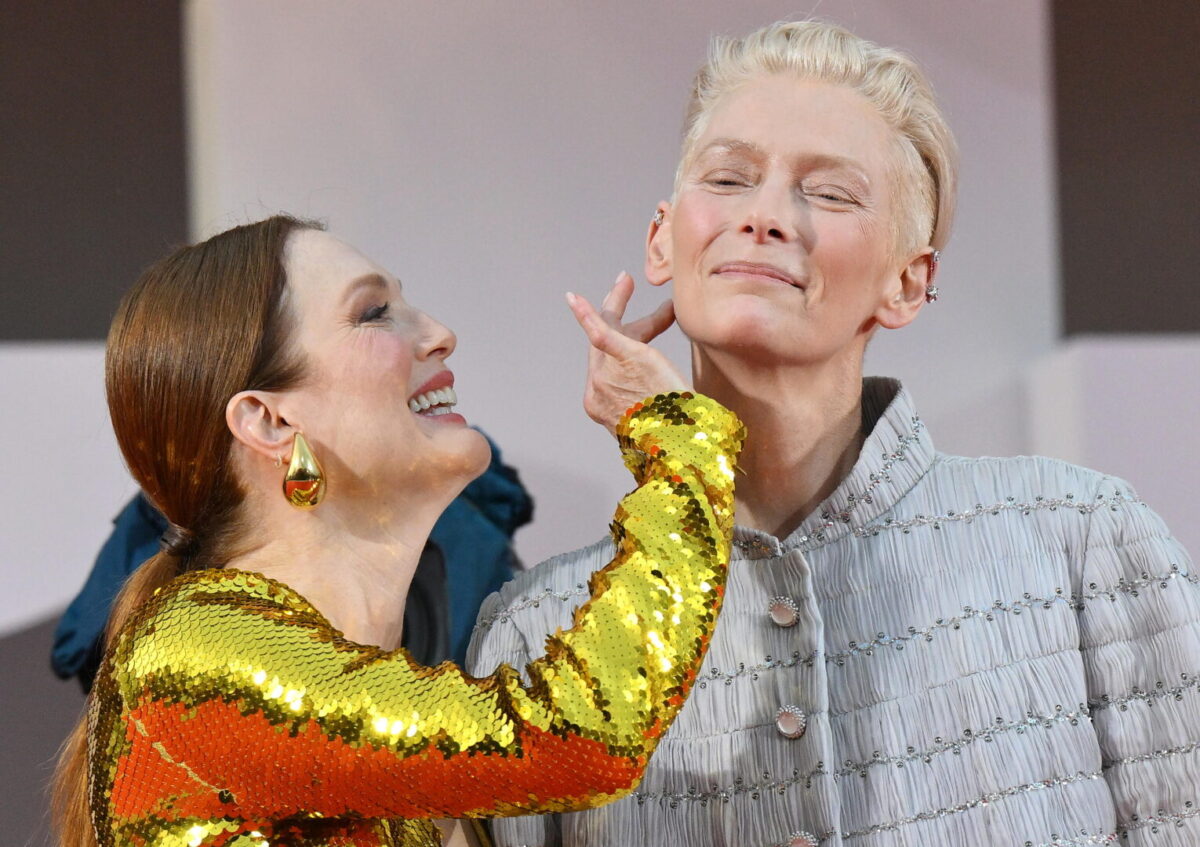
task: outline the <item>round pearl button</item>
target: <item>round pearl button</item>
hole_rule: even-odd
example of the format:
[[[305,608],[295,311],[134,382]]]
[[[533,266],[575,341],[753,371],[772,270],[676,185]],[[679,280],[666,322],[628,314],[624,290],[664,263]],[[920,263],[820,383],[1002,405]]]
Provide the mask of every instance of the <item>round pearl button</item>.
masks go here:
[[[776,717],[776,725],[779,732],[787,738],[795,739],[803,736],[806,730],[807,719],[805,713],[797,706],[788,704],[779,708]]]
[[[798,831],[792,835],[788,843],[788,847],[818,847],[818,841],[814,835],[806,831]]]
[[[784,628],[793,626],[798,622],[799,610],[798,606],[792,598],[785,596],[776,596],[769,599],[767,606],[767,611],[773,623]]]

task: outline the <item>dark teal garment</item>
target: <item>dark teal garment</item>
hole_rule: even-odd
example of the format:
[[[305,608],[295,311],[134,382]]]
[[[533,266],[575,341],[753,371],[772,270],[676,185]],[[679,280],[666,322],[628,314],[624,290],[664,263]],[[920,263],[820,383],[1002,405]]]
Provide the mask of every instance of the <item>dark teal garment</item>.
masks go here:
[[[406,605],[404,642],[422,662],[430,665],[449,657],[462,666],[480,603],[514,574],[518,564],[510,544],[514,532],[532,519],[533,502],[514,469],[502,463],[499,448],[489,438],[492,454],[489,468],[449,505],[434,527]],[[83,587],[66,610],[56,630],[51,659],[53,670],[62,678],[77,676],[87,691],[101,659],[102,635],[114,599],[131,572],[159,550],[159,540],[166,527],[166,521],[141,494],[132,499],[114,520],[114,530],[102,548]]]

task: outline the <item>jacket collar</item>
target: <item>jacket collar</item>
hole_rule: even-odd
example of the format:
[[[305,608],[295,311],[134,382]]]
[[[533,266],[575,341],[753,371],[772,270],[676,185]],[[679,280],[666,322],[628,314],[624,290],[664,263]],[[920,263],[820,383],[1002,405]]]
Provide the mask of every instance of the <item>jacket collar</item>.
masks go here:
[[[850,534],[855,528],[869,523],[893,508],[931,467],[935,454],[932,440],[916,413],[911,397],[896,379],[870,377],[863,380],[862,402],[864,425],[870,432],[851,471],[832,494],[787,537],[781,541],[768,533],[735,525],[733,558],[755,558],[777,557],[793,549],[804,551],[816,549]]]

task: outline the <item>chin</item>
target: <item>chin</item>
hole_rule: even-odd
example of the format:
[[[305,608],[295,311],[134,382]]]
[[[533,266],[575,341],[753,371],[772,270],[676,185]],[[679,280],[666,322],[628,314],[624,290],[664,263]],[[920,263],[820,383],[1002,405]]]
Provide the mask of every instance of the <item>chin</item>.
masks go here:
[[[723,314],[705,314],[699,321],[683,315],[677,318],[680,327],[689,340],[703,348],[738,356],[758,359],[765,358],[775,360],[794,358],[804,330],[793,322],[786,323],[779,320],[779,315],[760,308],[731,308]]]
[[[464,442],[463,449],[457,457],[461,475],[469,482],[483,474],[487,469],[491,460],[491,450],[485,437],[479,432],[473,429],[467,428],[462,431]]]
[[[470,430],[474,434],[477,447],[475,451],[475,460],[471,469],[471,479],[476,478],[484,473],[490,465],[492,456],[490,447],[485,437],[480,433],[474,430]]]

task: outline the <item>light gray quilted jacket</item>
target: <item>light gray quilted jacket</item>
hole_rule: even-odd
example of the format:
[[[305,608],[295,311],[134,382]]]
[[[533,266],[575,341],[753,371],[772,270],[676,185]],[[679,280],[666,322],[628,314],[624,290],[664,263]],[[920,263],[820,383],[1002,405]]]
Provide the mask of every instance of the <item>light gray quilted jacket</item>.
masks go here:
[[[635,795],[597,810],[495,822],[499,845],[671,845],[905,847],[1079,847],[1120,842],[1141,847],[1200,846],[1200,579],[1159,518],[1121,480],[1046,458],[974,459],[937,454],[905,391],[892,380],[864,382],[864,416],[875,423],[853,470],[827,502],[786,540],[738,528],[724,608],[697,687],[659,746]],[[514,580],[484,602],[468,660],[472,672],[489,673],[502,661],[522,668],[585,599],[588,576],[612,557],[608,540],[550,560]]]

